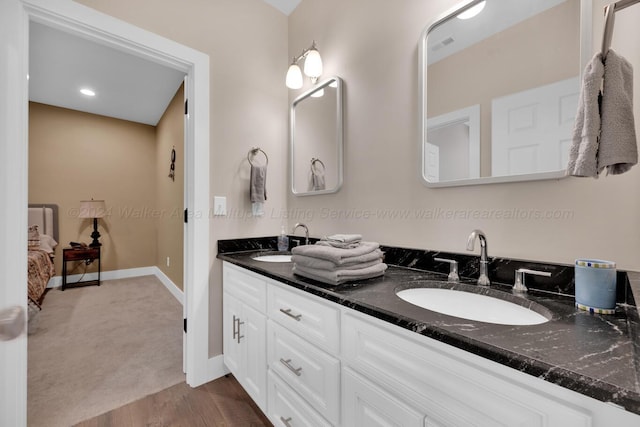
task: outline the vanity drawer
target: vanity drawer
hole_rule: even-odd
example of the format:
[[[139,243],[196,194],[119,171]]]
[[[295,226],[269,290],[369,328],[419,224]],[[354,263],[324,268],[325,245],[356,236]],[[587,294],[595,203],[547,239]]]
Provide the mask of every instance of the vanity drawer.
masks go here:
[[[266,311],[266,304],[267,284],[264,277],[260,276],[249,271],[224,261],[223,266],[223,277],[224,291],[238,298],[243,304],[248,305],[264,314]]]
[[[277,373],[281,378],[327,419],[338,425],[340,405],[339,397],[340,385],[340,364],[339,360],[316,347],[269,319],[267,327],[268,365],[270,370]]]
[[[313,409],[275,374],[271,371],[268,372],[268,417],[275,426],[280,427],[330,427],[333,426]]]
[[[340,310],[336,304],[329,303],[315,296],[293,289],[288,289],[279,285],[269,286],[268,309],[268,316],[283,326],[332,354],[339,354],[339,336]]]
[[[483,426],[506,425],[585,427],[593,425],[590,412],[558,398],[525,385],[515,378],[501,373],[505,370],[510,374],[513,370],[439,342],[420,336],[416,339],[408,338],[410,331],[388,325],[377,319],[362,316],[358,313],[345,313],[342,323],[343,362],[383,388],[424,412],[430,422],[446,425],[479,425]],[[539,386],[544,385],[544,381],[539,379]]]

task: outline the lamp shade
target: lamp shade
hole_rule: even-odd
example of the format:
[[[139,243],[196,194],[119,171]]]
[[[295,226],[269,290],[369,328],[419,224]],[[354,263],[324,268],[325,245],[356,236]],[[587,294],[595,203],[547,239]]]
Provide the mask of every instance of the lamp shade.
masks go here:
[[[79,214],[78,217],[81,218],[103,218],[106,214],[106,208],[104,200],[86,200],[80,202]]]
[[[321,77],[323,70],[323,66],[321,57],[318,51],[314,48],[310,49],[306,56],[304,66],[304,73],[308,76],[314,78]]]
[[[301,70],[297,64],[292,63],[289,68],[286,77],[286,86],[291,89],[300,89],[303,85],[303,79]]]

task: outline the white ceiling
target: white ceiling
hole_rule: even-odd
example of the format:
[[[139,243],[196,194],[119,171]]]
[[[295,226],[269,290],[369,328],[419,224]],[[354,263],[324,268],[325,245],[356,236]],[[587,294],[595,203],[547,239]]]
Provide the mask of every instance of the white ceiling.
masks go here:
[[[30,22],[30,41],[29,100],[36,102],[155,126],[158,122],[183,80],[184,73],[160,65],[120,51],[38,23]],[[297,6],[301,0],[263,0],[288,16]],[[96,92],[96,97],[87,97],[78,91],[85,86]]]
[[[301,0],[263,0],[267,3],[279,10],[287,16],[297,7]]]
[[[184,73],[85,39],[31,21],[30,33],[29,99],[35,102],[152,125],[156,125],[183,81]],[[96,97],[87,97],[78,91],[85,86],[96,92]]]

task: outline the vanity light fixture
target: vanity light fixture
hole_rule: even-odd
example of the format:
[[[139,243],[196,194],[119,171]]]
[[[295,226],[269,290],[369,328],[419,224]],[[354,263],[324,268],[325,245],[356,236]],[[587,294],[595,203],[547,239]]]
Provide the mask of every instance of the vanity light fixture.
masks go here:
[[[304,74],[311,78],[311,81],[315,84],[318,79],[322,74],[323,70],[322,60],[316,46],[315,41],[313,41],[311,47],[304,49],[300,55],[293,58],[292,62],[287,72],[286,79],[286,84],[289,89],[300,89],[303,85],[303,77],[298,62],[303,59],[305,60],[304,65]]]
[[[479,3],[464,11],[457,15],[457,18],[464,20],[472,18],[479,14],[484,8],[486,4],[486,0]]]
[[[79,91],[84,95],[90,97],[92,97],[96,95],[94,91],[88,88],[83,88]]]

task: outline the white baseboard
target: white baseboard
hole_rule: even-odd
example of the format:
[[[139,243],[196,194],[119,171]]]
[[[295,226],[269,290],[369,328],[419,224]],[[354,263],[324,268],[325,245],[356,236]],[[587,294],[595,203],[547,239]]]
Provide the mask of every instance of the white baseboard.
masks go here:
[[[207,373],[210,379],[209,382],[214,380],[230,373],[230,372],[224,364],[224,357],[222,354],[208,359]]]
[[[184,292],[176,286],[166,274],[165,274],[156,266],[149,267],[143,267],[127,269],[107,271],[101,272],[100,279],[101,281],[153,275],[157,277],[174,297],[184,306]],[[67,276],[67,283],[72,284],[80,280],[97,280],[98,276],[97,272],[83,275],[79,274]],[[48,288],[62,287],[62,276],[54,276],[49,281],[47,285]]]

